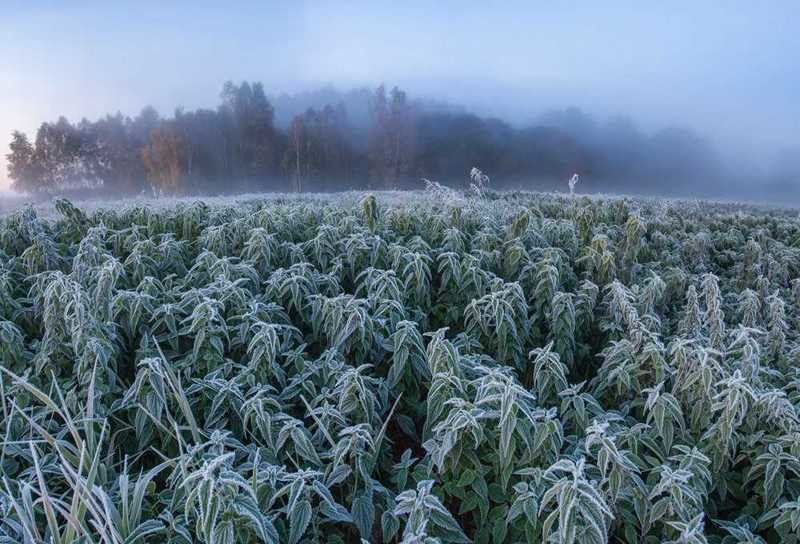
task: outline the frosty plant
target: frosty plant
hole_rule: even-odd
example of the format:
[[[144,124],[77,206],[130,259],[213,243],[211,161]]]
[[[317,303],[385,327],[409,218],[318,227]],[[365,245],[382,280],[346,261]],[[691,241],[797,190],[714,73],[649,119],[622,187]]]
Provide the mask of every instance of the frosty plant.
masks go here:
[[[479,169],[477,167],[473,167],[470,171],[470,178],[471,182],[470,186],[470,190],[480,197],[484,196],[484,194],[488,187],[490,180],[489,176],[485,174]]]
[[[472,542],[768,544],[800,540],[800,216],[743,205],[677,201],[667,208],[656,199],[575,197],[576,175],[569,181],[570,194],[488,192],[488,178],[476,168],[470,174],[471,191],[456,191],[432,182],[421,192],[275,197],[102,207],[90,211],[61,200],[0,216],[0,543],[207,544],[332,542],[421,543]]]
[[[579,175],[576,173],[572,175],[572,176],[568,181],[568,185],[571,197],[575,197],[575,188],[579,180]]]

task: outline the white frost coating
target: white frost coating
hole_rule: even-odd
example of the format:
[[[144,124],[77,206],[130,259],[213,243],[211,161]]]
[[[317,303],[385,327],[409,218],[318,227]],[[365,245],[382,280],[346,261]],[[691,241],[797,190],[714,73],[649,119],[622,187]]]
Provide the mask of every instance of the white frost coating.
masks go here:
[[[570,195],[574,197],[574,190],[579,180],[579,175],[575,172],[568,182],[570,193]]]
[[[488,189],[490,178],[479,169],[477,167],[473,167],[470,172],[470,179],[473,181],[470,185],[470,190],[480,197],[484,196],[485,191]]]

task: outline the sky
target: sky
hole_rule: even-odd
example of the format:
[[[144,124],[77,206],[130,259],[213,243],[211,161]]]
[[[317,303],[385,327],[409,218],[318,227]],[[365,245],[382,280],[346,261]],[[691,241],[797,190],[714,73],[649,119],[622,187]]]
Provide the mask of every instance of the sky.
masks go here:
[[[148,104],[169,115],[176,108],[215,107],[224,80],[263,82],[269,95],[306,90],[329,84],[345,89],[356,86],[399,85],[412,95],[453,101],[483,115],[495,115],[522,125],[548,109],[577,106],[601,118],[621,114],[635,118],[647,131],[673,123],[690,126],[709,138],[726,157],[767,161],[771,152],[800,147],[800,75],[795,58],[800,50],[797,0],[703,2],[676,0],[669,2],[552,2],[507,0],[503,2],[432,1],[305,1],[216,2],[171,0],[126,2],[0,0],[0,187],[7,186],[5,158],[12,129],[20,129],[33,137],[39,123],[64,115],[73,122],[119,111],[133,116]]]

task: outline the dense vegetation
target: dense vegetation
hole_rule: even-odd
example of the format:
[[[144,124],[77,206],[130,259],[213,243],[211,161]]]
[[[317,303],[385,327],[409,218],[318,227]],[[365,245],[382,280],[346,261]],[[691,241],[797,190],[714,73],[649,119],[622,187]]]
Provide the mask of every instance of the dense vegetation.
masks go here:
[[[775,166],[768,181],[751,172],[742,173],[740,165],[728,171],[710,144],[688,128],[668,127],[648,135],[627,118],[598,120],[576,108],[546,113],[536,119],[507,121],[480,117],[453,106],[409,97],[400,89],[355,90],[344,94],[329,90],[269,99],[260,83],[225,84],[218,107],[190,111],[178,110],[171,116],[160,116],[152,107],[131,118],[119,114],[72,123],[65,119],[43,123],[32,137],[15,132],[8,157],[9,177],[17,190],[56,192],[84,187],[86,192],[126,193],[213,194],[247,191],[271,191],[420,188],[421,177],[461,186],[470,168],[476,164],[510,187],[560,188],[574,172],[583,176],[582,192],[594,190],[681,195],[752,196],[752,186],[757,180],[774,198],[781,193],[796,199],[796,181],[800,167],[792,168],[790,160]]]
[[[82,211],[63,199],[54,204],[59,215],[43,219],[30,207],[3,218],[0,227],[0,430],[0,542],[206,543],[245,542],[637,542],[724,543],[797,542],[800,537],[800,343],[800,221],[795,212],[684,202],[575,198],[530,194],[457,194],[436,186],[428,194],[255,200],[212,206],[200,202]]]

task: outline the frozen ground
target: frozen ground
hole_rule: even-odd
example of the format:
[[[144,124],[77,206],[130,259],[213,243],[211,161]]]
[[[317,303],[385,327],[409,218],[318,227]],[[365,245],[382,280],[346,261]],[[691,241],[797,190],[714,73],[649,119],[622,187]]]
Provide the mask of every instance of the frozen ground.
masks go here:
[[[202,201],[210,205],[234,205],[238,202],[257,200],[303,200],[322,201],[336,199],[343,203],[359,201],[366,193],[372,193],[379,197],[384,204],[399,205],[423,198],[450,199],[466,201],[461,191],[450,191],[443,195],[421,190],[411,191],[369,191],[365,190],[333,193],[247,193],[238,195],[163,197],[87,198],[70,198],[68,199],[87,213],[100,208],[147,206],[157,208],[170,207],[180,203],[188,203]],[[584,195],[576,193],[576,198],[609,199],[626,199],[649,206],[659,203],[668,206],[698,206],[706,203],[767,212],[771,210],[786,212],[797,209],[797,204],[754,203],[720,199],[715,200],[594,193]],[[40,216],[47,217],[55,213],[53,205],[55,197],[23,195],[9,191],[0,191],[0,216],[30,205],[34,207]],[[518,193],[568,197],[568,193],[542,193],[535,191],[499,191],[494,194],[504,195]]]

